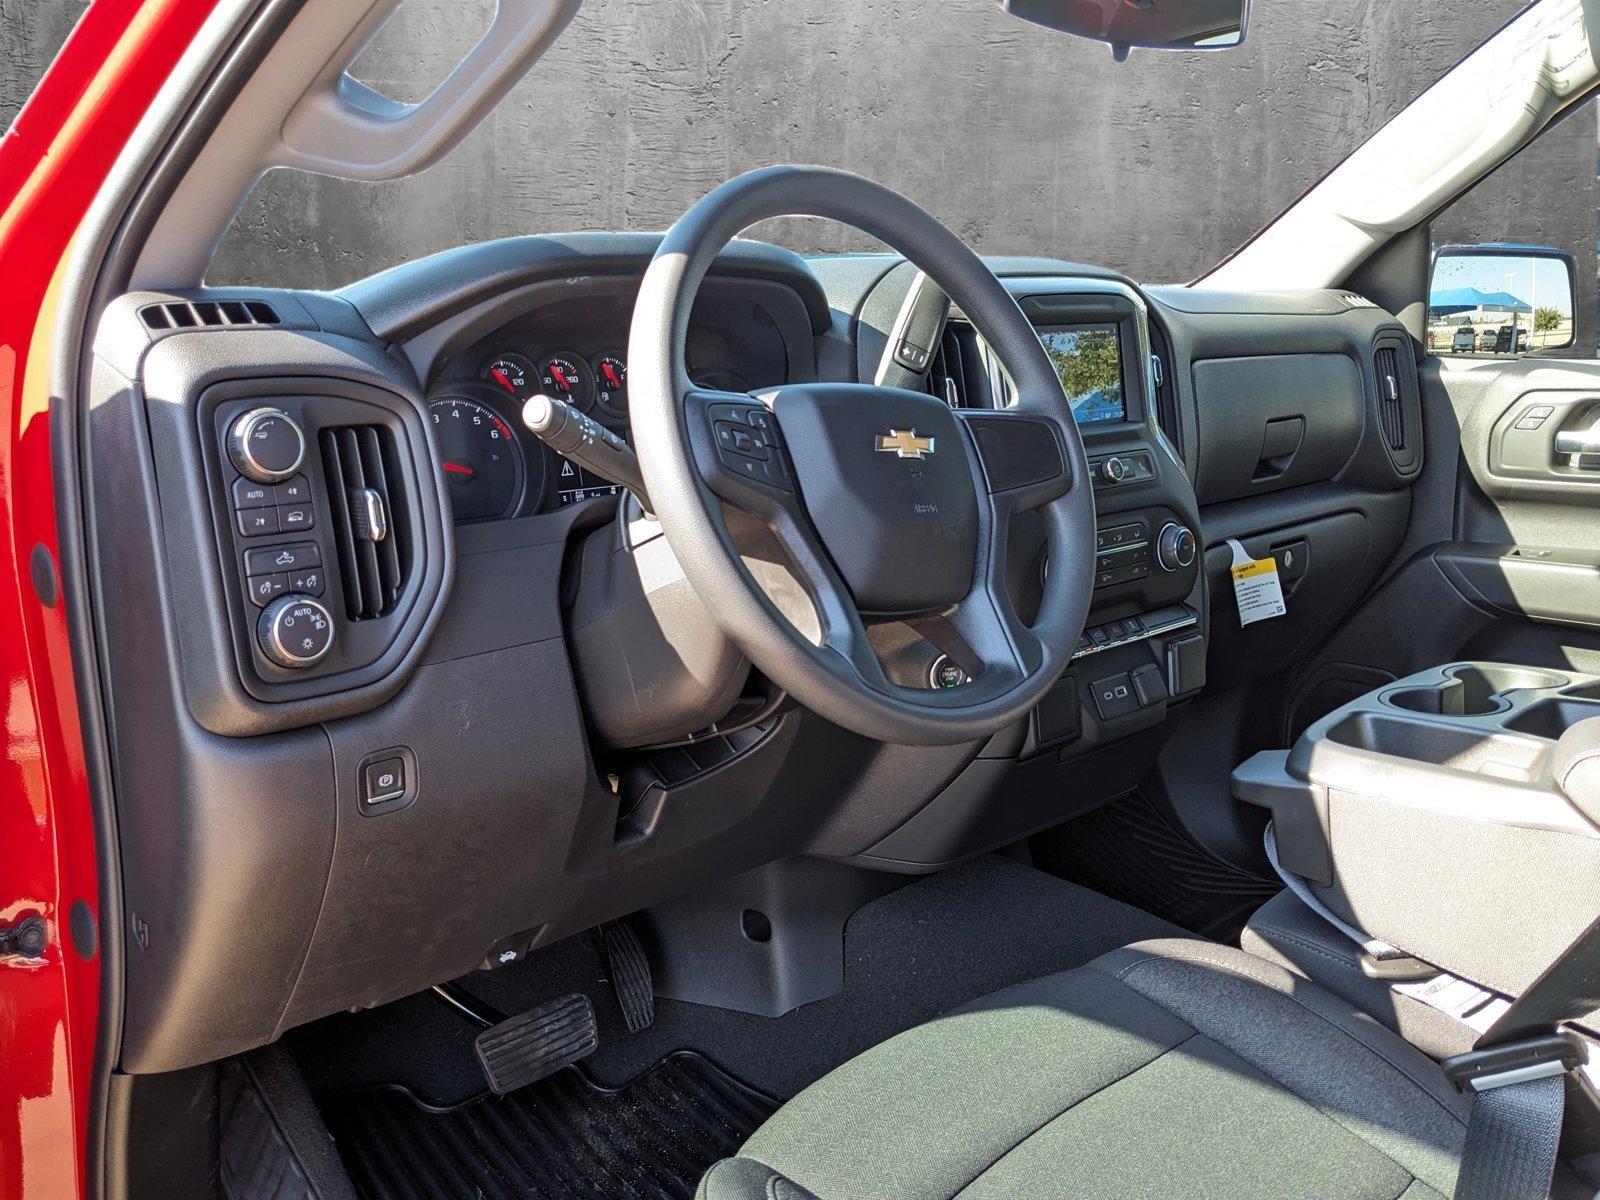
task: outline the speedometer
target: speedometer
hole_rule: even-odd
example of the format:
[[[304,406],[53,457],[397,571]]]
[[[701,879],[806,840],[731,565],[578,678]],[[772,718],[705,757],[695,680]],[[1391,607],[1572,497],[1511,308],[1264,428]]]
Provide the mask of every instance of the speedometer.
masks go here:
[[[430,401],[428,408],[439,443],[454,516],[457,522],[501,518],[513,515],[524,494],[526,472],[523,453],[507,421],[484,405],[460,395],[446,395]]]

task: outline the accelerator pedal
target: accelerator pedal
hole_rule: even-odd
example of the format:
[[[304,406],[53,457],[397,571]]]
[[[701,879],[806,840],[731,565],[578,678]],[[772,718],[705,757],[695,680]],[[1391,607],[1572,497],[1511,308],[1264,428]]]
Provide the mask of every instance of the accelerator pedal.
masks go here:
[[[636,1033],[652,1025],[655,1015],[653,985],[651,969],[640,940],[630,924],[618,920],[603,926],[603,940],[608,960],[610,977],[629,1033]]]
[[[540,1005],[482,1031],[475,1040],[475,1051],[492,1092],[502,1096],[535,1082],[581,1060],[598,1047],[599,1035],[592,1003],[586,994],[576,993]]]

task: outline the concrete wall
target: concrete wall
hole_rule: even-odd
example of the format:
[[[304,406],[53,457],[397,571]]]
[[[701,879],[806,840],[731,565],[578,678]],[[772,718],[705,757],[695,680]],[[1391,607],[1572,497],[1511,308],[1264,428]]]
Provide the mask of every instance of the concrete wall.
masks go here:
[[[469,141],[424,176],[392,184],[360,185],[278,171],[249,199],[210,276],[214,281],[333,286],[408,258],[457,244],[519,233],[588,228],[661,228],[721,179],[773,161],[821,162],[862,171],[912,195],[983,251],[1044,253],[1114,266],[1150,283],[1188,279],[1223,257],[1518,8],[1522,0],[1256,0],[1249,44],[1213,55],[1140,53],[1117,65],[1103,46],[1051,34],[1003,15],[990,0],[587,0],[566,36]],[[1447,236],[1514,236],[1585,249],[1592,280],[1596,217],[1593,114],[1556,132],[1527,157],[1519,184]],[[493,0],[409,0],[361,63],[360,76],[405,100],[422,96],[486,25]],[[50,38],[82,6],[75,0],[3,0],[7,100]],[[812,221],[756,231],[802,250],[863,245],[857,235]]]

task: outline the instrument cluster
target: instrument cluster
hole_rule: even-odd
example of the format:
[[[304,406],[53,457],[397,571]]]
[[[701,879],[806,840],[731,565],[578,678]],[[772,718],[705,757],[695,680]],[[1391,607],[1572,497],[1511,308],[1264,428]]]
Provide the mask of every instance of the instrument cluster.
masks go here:
[[[625,347],[632,298],[585,296],[563,300],[512,321],[455,355],[442,369],[430,390],[429,413],[438,439],[456,523],[498,520],[523,516],[618,492],[614,485],[550,450],[522,426],[521,410],[528,397],[542,393],[561,400],[624,437],[628,436],[628,366]],[[703,386],[738,391],[786,380],[787,354],[777,328],[748,301],[729,296],[703,299],[690,328],[686,351],[690,376]]]

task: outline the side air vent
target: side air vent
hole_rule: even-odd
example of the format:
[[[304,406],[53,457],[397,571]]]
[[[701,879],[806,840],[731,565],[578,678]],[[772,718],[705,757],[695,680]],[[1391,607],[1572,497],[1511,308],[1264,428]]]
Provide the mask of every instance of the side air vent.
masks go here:
[[[1377,307],[1375,303],[1367,298],[1357,293],[1347,291],[1339,293],[1340,298],[1350,309],[1371,308]]]
[[[138,311],[144,326],[153,331],[166,331],[195,328],[250,326],[275,326],[281,322],[275,309],[265,302],[256,300],[232,300],[228,301],[174,302],[147,305]]]
[[[411,566],[412,549],[408,542],[409,520],[393,431],[381,425],[353,425],[324,429],[319,436],[328,493],[329,522],[341,569],[346,613],[353,622],[385,616],[394,610]]]
[[[987,407],[987,387],[984,364],[978,349],[976,331],[964,321],[950,320],[946,324],[929,369],[927,390],[953,408]]]
[[[1406,425],[1403,394],[1401,388],[1401,368],[1398,348],[1392,345],[1381,345],[1376,348],[1374,359],[1379,393],[1379,420],[1384,439],[1391,451],[1399,452],[1406,448]]]

